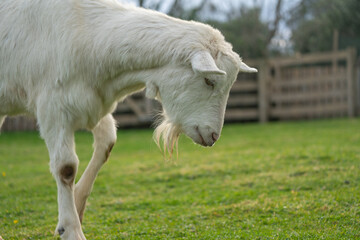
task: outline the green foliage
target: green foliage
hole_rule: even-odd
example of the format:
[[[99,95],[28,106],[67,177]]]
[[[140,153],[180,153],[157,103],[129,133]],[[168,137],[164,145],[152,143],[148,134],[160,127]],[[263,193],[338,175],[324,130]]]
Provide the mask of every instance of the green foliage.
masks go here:
[[[328,51],[332,51],[333,39],[333,31],[338,28],[340,35],[339,44],[339,48],[342,49],[352,46],[356,47],[360,50],[360,1],[356,0],[302,0],[299,5],[294,8],[290,13],[290,17],[288,22],[292,29],[292,39],[294,43],[294,50],[305,53],[309,52]]]
[[[309,122],[238,125],[225,126],[220,141],[212,148],[203,148],[195,145],[185,138],[180,139],[179,159],[165,163],[151,138],[152,130],[119,131],[118,139],[109,161],[100,172],[87,206],[83,228],[87,239],[360,239],[360,131],[360,119]],[[5,239],[52,239],[57,220],[56,185],[48,169],[48,155],[45,145],[36,133],[3,133],[0,137],[0,235]],[[81,132],[76,135],[77,149],[80,160],[79,174],[83,172],[91,153],[92,135]]]
[[[267,38],[269,33],[269,29],[267,24],[261,21],[261,8],[257,7],[252,8],[248,8],[242,7],[238,16],[232,19],[227,22],[210,22],[210,24],[219,29],[224,35],[227,41],[232,43],[235,52],[239,53],[242,57],[247,58],[255,58],[262,57],[267,55]]]

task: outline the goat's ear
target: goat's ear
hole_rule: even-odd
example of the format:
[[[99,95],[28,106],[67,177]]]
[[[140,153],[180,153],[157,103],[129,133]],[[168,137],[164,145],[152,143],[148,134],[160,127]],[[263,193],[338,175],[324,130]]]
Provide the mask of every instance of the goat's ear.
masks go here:
[[[255,68],[252,68],[247,65],[243,62],[241,62],[239,68],[240,66],[240,72],[255,73],[259,71]]]
[[[158,87],[153,83],[147,83],[146,86],[145,96],[150,99],[155,99],[157,95],[158,91]]]
[[[200,52],[195,53],[191,60],[192,69],[196,72],[203,74],[211,74],[222,75],[226,75],[226,72],[219,69],[216,64],[213,58],[208,51],[202,51]]]

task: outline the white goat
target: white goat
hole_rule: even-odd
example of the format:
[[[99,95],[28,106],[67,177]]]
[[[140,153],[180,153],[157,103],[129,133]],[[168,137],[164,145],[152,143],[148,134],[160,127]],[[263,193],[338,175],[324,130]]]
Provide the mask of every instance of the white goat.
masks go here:
[[[224,39],[220,32],[207,25],[195,22],[178,20],[157,12],[123,5],[114,0],[1,0],[0,5],[0,124],[7,115],[14,115],[22,113],[31,114],[37,118],[41,135],[48,147],[50,158],[50,169],[57,183],[59,215],[56,232],[64,239],[85,239],[81,226],[86,200],[90,193],[98,171],[108,158],[112,147],[116,140],[116,129],[114,120],[111,114],[117,103],[128,95],[146,87],[146,97],[155,98],[162,102],[165,119],[156,130],[155,138],[160,142],[161,135],[166,149],[172,149],[179,134],[184,133],[195,142],[204,146],[212,146],[219,137],[221,132],[226,104],[230,89],[236,78],[239,71],[256,72],[256,70],[245,65]],[[86,128],[91,130],[94,136],[94,153],[87,168],[76,186],[74,181],[78,166],[78,159],[75,152],[74,133],[78,128]]]

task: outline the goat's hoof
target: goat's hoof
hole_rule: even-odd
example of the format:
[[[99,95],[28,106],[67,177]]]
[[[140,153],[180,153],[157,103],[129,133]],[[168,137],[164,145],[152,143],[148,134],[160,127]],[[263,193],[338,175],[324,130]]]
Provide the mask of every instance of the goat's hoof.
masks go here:
[[[60,227],[60,229],[59,227],[57,231],[60,236],[65,232],[65,229],[62,227]]]
[[[86,239],[81,229],[81,227],[65,226],[67,227],[57,227],[57,228],[55,232],[59,234],[61,239],[66,240],[86,240]]]

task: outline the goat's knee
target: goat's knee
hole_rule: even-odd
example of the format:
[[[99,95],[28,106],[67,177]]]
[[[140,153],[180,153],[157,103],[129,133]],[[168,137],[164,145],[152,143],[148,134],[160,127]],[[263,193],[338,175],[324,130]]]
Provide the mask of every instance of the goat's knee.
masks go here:
[[[107,161],[109,157],[115,143],[111,143],[111,145],[110,143],[105,153],[105,163]]]
[[[111,114],[107,114],[92,131],[94,136],[94,147],[96,152],[104,152],[101,154],[106,154],[98,157],[104,158],[105,163],[108,159],[115,143],[117,138],[115,122]]]
[[[64,154],[57,154],[61,156],[54,156],[51,160],[50,165],[50,169],[51,171],[58,183],[60,183],[66,187],[67,186],[71,188],[74,184],[78,166],[78,160],[76,156],[77,155],[73,156],[69,154],[66,154],[68,156],[63,156]]]
[[[76,167],[75,164],[64,164],[64,165],[60,167],[59,177],[60,177],[61,182],[65,185],[67,185],[71,187],[73,185],[75,178],[76,171]]]

